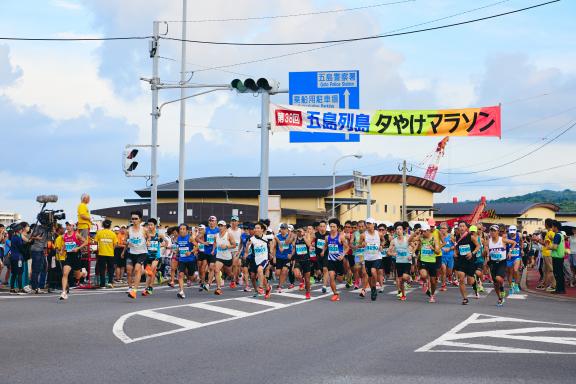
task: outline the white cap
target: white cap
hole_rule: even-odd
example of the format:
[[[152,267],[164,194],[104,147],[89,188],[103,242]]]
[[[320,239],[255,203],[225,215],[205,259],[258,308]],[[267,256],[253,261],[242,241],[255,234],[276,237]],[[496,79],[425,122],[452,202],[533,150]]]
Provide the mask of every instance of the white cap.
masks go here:
[[[217,225],[219,226],[221,225],[226,226],[226,222],[223,220],[219,220],[221,221],[218,221]]]
[[[517,227],[514,225],[510,225],[508,229],[508,232],[511,233],[516,233],[517,231]]]
[[[288,226],[289,231],[294,231],[294,226],[290,224]]]
[[[426,222],[422,222],[421,225],[421,230],[424,231],[429,230],[431,229],[430,225]]]
[[[368,223],[373,224],[377,224],[375,219],[373,218],[368,218],[364,221],[368,224]]]

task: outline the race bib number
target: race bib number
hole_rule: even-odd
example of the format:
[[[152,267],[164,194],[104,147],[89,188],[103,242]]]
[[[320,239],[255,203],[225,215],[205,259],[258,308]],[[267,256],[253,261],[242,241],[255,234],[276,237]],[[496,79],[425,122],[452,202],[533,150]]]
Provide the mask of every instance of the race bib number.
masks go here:
[[[130,240],[129,240],[132,245],[139,245],[141,243],[141,239],[139,238],[130,238]]]
[[[74,242],[65,242],[65,248],[67,252],[72,252],[73,249],[76,248],[76,243]]]
[[[409,254],[407,250],[397,250],[396,261],[398,263],[408,263],[409,261]]]
[[[205,247],[204,244],[199,244],[198,247],[200,252],[204,252],[205,251]]]
[[[153,251],[157,251],[159,246],[159,242],[157,241],[150,241],[150,247],[149,245],[148,250]]]
[[[323,249],[326,243],[324,239],[317,239],[316,246],[319,249]]]
[[[338,254],[339,252],[339,248],[337,244],[330,244],[328,245],[329,253],[332,254]]]
[[[296,253],[299,255],[305,255],[307,252],[307,248],[306,244],[296,244]]]
[[[513,257],[519,257],[520,255],[520,250],[517,248],[515,248],[510,251],[510,256]]]
[[[207,243],[210,244],[214,244],[215,238],[216,237],[212,234],[207,234]]]
[[[187,252],[189,252],[189,248],[187,247],[181,247],[180,246],[179,251],[180,256],[185,257]]]
[[[499,261],[504,260],[505,256],[502,253],[498,252],[490,252],[490,254],[489,255],[491,260],[495,261]]]
[[[434,253],[431,247],[429,246],[423,246],[421,250],[421,255],[424,256],[430,256],[434,254]]]
[[[254,247],[255,256],[258,258],[264,257],[263,258],[267,257],[267,250],[266,246],[258,246]]]
[[[377,252],[379,248],[379,246],[374,244],[368,244],[365,249],[369,252]]]
[[[460,245],[459,247],[459,251],[462,256],[465,256],[471,253],[471,248],[469,244],[465,244],[467,245]]]

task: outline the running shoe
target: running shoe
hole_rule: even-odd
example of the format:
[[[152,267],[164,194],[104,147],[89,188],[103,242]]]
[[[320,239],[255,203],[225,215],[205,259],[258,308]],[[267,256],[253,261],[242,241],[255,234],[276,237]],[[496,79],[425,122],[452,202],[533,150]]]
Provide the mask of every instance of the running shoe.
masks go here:
[[[204,290],[204,285],[202,282],[199,286],[199,287],[198,291],[201,292]]]
[[[377,297],[377,293],[376,289],[372,289],[371,292],[371,300],[374,301],[375,301]]]
[[[106,288],[111,289],[115,288],[114,287],[114,285],[110,283],[108,283],[107,285],[106,283]]]
[[[351,286],[349,282],[346,282],[346,286],[345,284],[346,289],[349,289]]]
[[[63,292],[62,293],[59,298],[59,300],[66,300],[68,299],[68,295],[65,291]]]
[[[132,291],[131,289],[129,293],[128,291],[128,297],[133,298],[131,299],[136,299],[137,295],[137,293],[136,289],[132,289]]]
[[[457,280],[453,280],[452,283],[453,286],[458,287],[459,287],[459,281]]]
[[[288,289],[293,289],[294,288],[294,284],[289,284]]]
[[[149,286],[151,287],[147,287],[146,290],[147,292],[148,290],[148,294],[152,294],[153,292],[153,287]]]
[[[181,291],[177,293],[177,298],[180,299],[185,299],[185,295],[183,290],[181,290]]]
[[[512,287],[510,287],[509,291],[509,295],[513,295],[515,292],[514,288]]]
[[[353,290],[358,290],[359,288],[359,286],[355,284],[353,287]]]
[[[322,288],[322,293],[326,293],[327,291],[327,289],[324,285]]]
[[[258,288],[258,293],[259,295],[263,295],[264,293],[264,289],[261,287]]]
[[[497,307],[502,307],[504,302],[504,300],[500,298],[499,300],[498,298]]]
[[[311,275],[310,281],[311,279],[311,284],[315,284],[316,282],[315,278],[312,276]]]
[[[16,295],[17,293],[18,292],[14,289],[10,289],[10,295]]]
[[[281,287],[277,287],[276,289],[276,293],[282,293],[282,291]]]
[[[378,293],[382,293],[380,294],[384,293],[384,290],[383,285],[379,290],[378,288]]]
[[[174,286],[174,282],[169,282],[168,285],[169,287],[174,288],[175,284]]]
[[[539,290],[544,290],[545,288],[546,287],[542,284],[539,285],[535,288]]]
[[[520,293],[520,288],[518,284],[515,284],[514,289],[515,293],[518,293],[516,294]]]
[[[146,289],[144,289],[141,293],[142,296],[148,296],[150,294],[148,290]]]
[[[207,292],[209,292],[210,288],[210,285],[205,283],[203,286],[203,290]]]
[[[271,286],[268,286],[266,290],[265,297],[265,299],[269,299],[270,298]]]
[[[363,288],[360,293],[359,296],[362,298],[364,298],[366,293],[365,289]]]
[[[127,294],[133,289],[129,286],[126,291]]]
[[[299,290],[301,291],[305,289],[305,285],[303,282],[299,284]]]
[[[223,292],[222,291],[220,288],[218,288],[214,291],[215,295],[222,295]]]
[[[236,282],[232,281],[230,284],[230,288],[233,289],[235,289],[237,286]]]
[[[555,288],[551,287],[547,287],[545,291],[548,292],[555,292],[556,290]]]
[[[401,295],[399,298],[400,301],[406,301],[406,296],[405,295]]]
[[[484,285],[478,285],[478,291],[481,292],[485,292],[485,290],[483,286]]]
[[[331,301],[336,302],[336,301],[340,301],[340,296],[337,292],[336,294],[333,294],[332,298],[331,296]]]
[[[146,265],[145,270],[145,272],[148,276],[152,276],[153,274],[152,267],[151,269],[150,265]]]
[[[440,287],[440,291],[444,291],[443,292],[447,291],[447,288],[446,284],[442,284],[441,289]]]
[[[187,280],[187,287],[191,287],[192,285],[192,281],[191,280]]]
[[[310,292],[306,292],[305,297],[305,299],[310,300],[308,299],[312,299],[311,298]]]
[[[258,292],[255,291],[253,295],[253,298],[258,298],[259,295]]]
[[[436,297],[435,295],[431,295],[429,299],[429,303],[436,303]]]
[[[464,298],[462,301],[462,305],[468,305],[469,303],[469,302],[468,298]]]
[[[431,293],[431,289],[429,287],[426,291],[426,295],[429,297],[433,296],[432,295]]]

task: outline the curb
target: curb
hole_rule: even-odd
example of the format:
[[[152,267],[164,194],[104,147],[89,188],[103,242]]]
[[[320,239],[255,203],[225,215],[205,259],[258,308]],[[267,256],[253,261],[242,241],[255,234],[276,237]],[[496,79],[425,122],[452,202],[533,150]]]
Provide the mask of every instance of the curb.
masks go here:
[[[521,290],[526,292],[532,295],[544,298],[546,298],[558,301],[569,302],[576,302],[576,297],[564,296],[557,296],[528,288],[527,283],[527,268],[524,268],[523,271],[520,284]]]

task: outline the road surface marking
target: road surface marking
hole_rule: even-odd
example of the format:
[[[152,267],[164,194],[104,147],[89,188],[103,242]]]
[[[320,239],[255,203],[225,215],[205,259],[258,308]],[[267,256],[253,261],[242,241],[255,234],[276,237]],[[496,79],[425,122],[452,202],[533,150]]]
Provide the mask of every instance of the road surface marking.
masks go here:
[[[544,350],[531,347],[522,348],[466,342],[470,339],[493,338],[498,339],[528,341],[541,348],[545,345],[548,349],[555,345],[576,346],[576,325],[496,316],[475,313],[468,318],[435,340],[414,351],[417,352],[449,352],[488,353],[555,354],[576,355],[576,347],[568,351],[550,350]],[[485,331],[461,332],[470,324],[490,324],[519,322],[524,328],[504,329],[497,329]],[[565,333],[565,336],[547,336],[541,334],[546,332]],[[458,347],[459,349],[450,349],[441,347]],[[539,333],[539,335],[529,335],[534,333]]]
[[[305,296],[300,294],[291,293],[287,292],[283,292],[281,293],[276,293],[276,295],[284,297],[286,297],[298,299],[305,299]]]
[[[137,313],[138,315],[143,316],[157,320],[170,323],[188,329],[193,329],[198,327],[202,325],[202,323],[196,322],[189,320],[169,315],[151,310],[142,310]]]
[[[506,297],[506,299],[517,299],[524,300],[528,297],[527,296],[526,294],[511,294]]]
[[[267,301],[244,297],[209,301],[198,303],[178,305],[137,311],[122,315],[113,325],[113,334],[124,343],[127,344],[158,337],[165,336],[181,332],[205,327],[226,322],[249,317],[284,308],[316,300],[330,296],[331,292],[307,300],[303,299],[290,303],[285,304],[271,301]],[[127,320],[136,315],[140,315],[162,321],[179,326],[181,328],[133,338],[129,337],[124,331],[124,326]],[[156,311],[183,307],[189,307],[218,312],[230,315],[230,317],[214,321],[203,323],[199,323],[158,312]],[[247,312],[218,307],[216,308],[217,304],[226,301],[237,301],[266,306],[269,308],[254,312]]]
[[[231,316],[238,317],[245,317],[251,313],[247,312],[246,312],[228,308],[212,305],[204,303],[197,303],[195,304],[191,304],[188,306],[195,308],[197,308],[224,314]]]
[[[485,291],[483,292],[479,292],[479,299],[487,297],[493,290],[493,288],[485,288]],[[467,296],[469,298],[476,298],[476,297],[474,293],[472,293]]]

